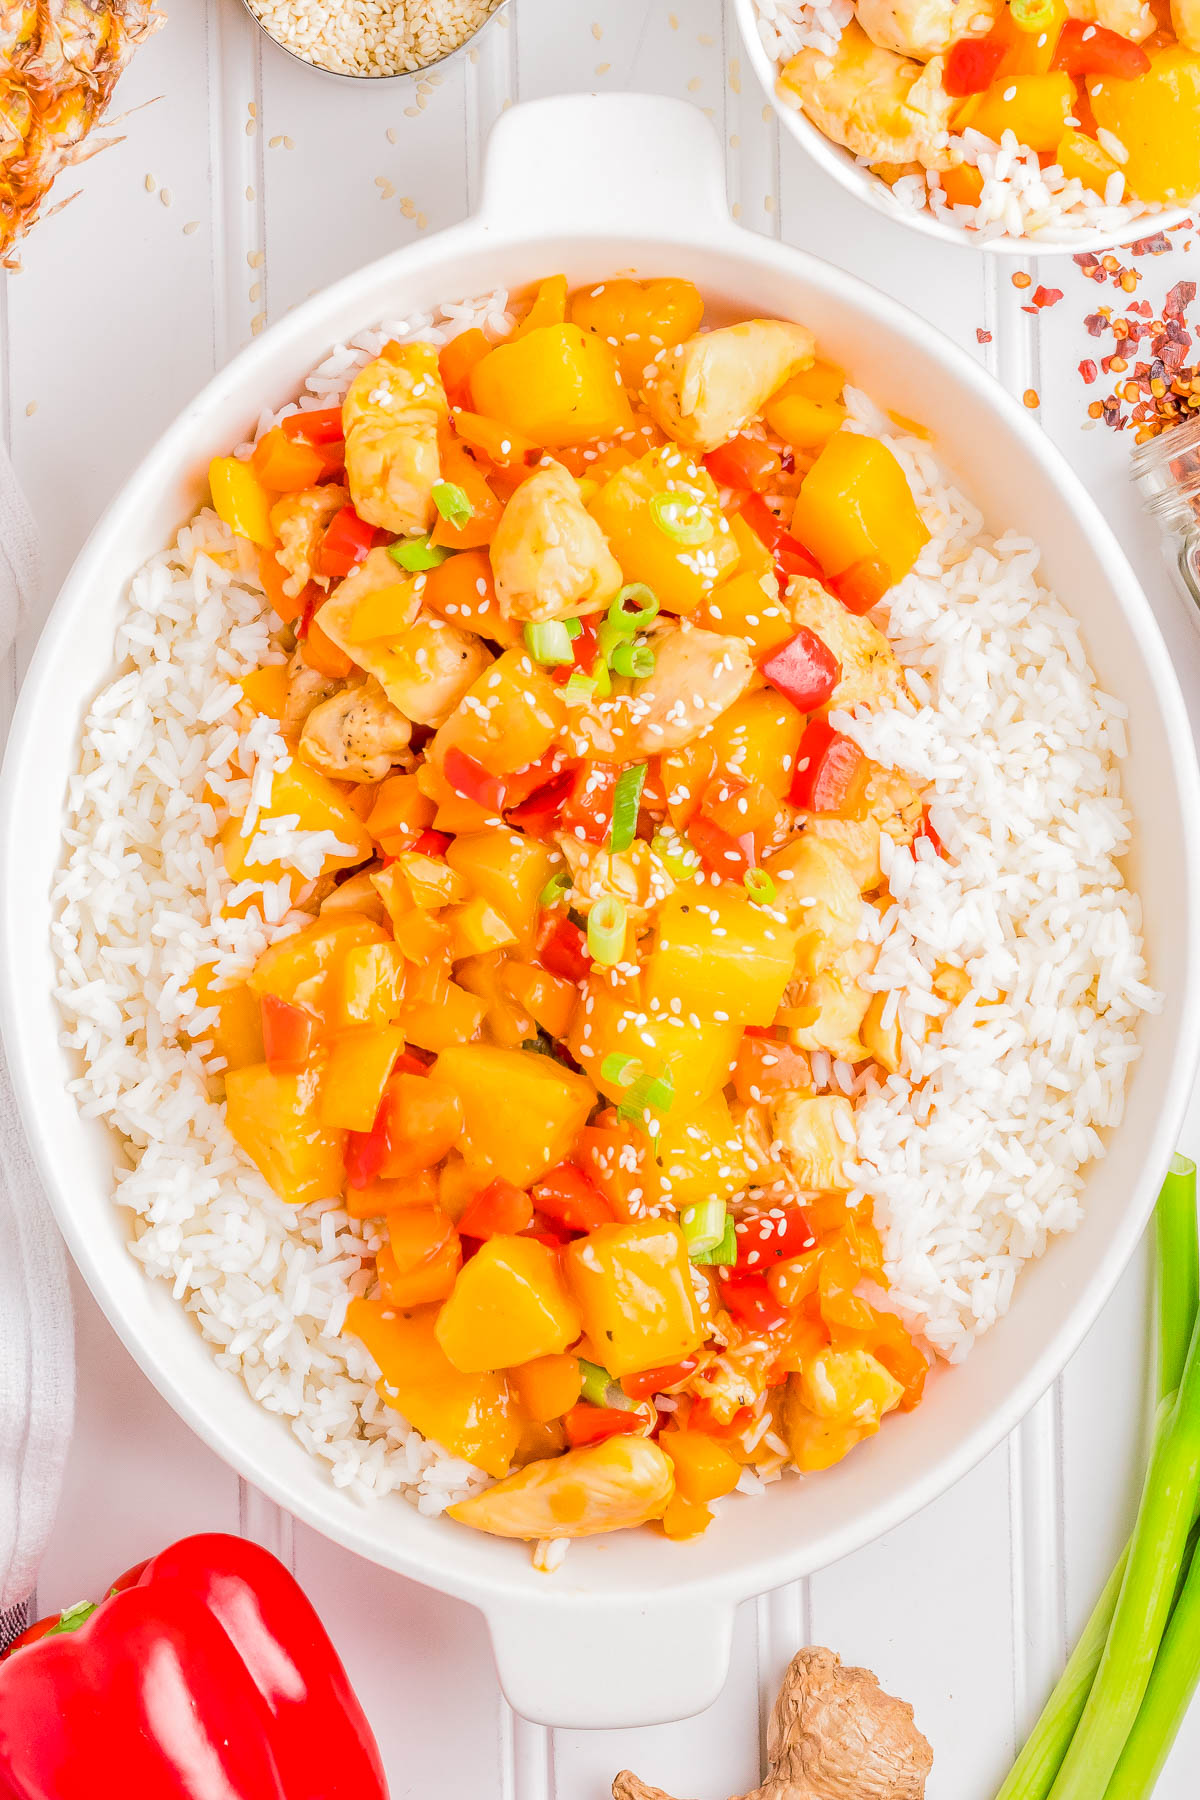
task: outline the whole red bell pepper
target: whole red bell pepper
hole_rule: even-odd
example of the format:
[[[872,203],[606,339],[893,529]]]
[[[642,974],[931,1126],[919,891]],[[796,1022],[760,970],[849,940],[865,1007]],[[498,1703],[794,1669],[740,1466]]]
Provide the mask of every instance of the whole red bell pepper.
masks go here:
[[[387,1786],[375,1740],[319,1617],[285,1566],[261,1547],[233,1536],[207,1533],[182,1540],[124,1576],[94,1608],[80,1606],[20,1639],[0,1666],[0,1791],[7,1800],[387,1800]]]

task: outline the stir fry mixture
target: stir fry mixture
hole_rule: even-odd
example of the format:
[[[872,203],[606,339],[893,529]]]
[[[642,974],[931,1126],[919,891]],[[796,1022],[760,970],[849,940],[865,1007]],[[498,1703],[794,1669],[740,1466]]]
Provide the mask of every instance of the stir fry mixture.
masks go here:
[[[781,68],[777,91],[830,138],[870,165],[890,186],[912,173],[932,172],[947,207],[976,208],[983,197],[985,180],[979,152],[1000,145],[1035,152],[1043,169],[1055,168],[1110,206],[1126,201],[1180,205],[1200,192],[1200,2],[1193,0],[1040,0],[857,0],[833,50],[809,44]]]
[[[921,859],[943,853],[919,791],[869,761],[834,721],[844,709],[886,707],[903,692],[903,673],[869,610],[911,568],[927,537],[902,469],[884,443],[845,425],[844,380],[800,324],[764,318],[704,330],[702,296],[685,280],[612,280],[576,293],[552,277],[502,342],[471,328],[446,343],[394,342],[356,376],[341,408],[292,411],[245,458],[217,458],[209,473],[216,511],[256,549],[280,655],[243,680],[244,710],[283,735],[292,756],[222,837],[231,878],[276,879],[308,922],[271,942],[244,983],[212,990],[230,1130],[280,1197],[297,1204],[339,1197],[353,1218],[377,1222],[376,1282],[350,1302],[346,1325],[379,1364],[381,1395],[423,1434],[496,1479],[450,1510],[462,1521],[506,1537],[563,1538],[659,1520],[670,1538],[694,1537],[747,1468],[823,1470],[921,1397],[928,1358],[887,1303],[881,1247],[855,1157],[854,1072],[900,1068],[897,996],[873,990],[869,911],[890,905],[879,864],[883,833]],[[284,866],[301,833],[315,859],[304,876]]]

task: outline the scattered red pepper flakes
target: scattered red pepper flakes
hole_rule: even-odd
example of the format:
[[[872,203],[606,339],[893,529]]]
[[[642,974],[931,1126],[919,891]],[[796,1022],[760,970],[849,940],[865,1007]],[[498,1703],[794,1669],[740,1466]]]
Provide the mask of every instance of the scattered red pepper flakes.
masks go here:
[[[1090,385],[1097,379],[1098,370],[1095,361],[1086,358],[1078,364],[1078,371],[1084,382]]]
[[[993,334],[989,331],[982,328],[976,328],[976,337],[979,344],[987,344],[993,342]]]
[[[1040,406],[1040,398],[1036,389],[1031,388],[1024,391],[1023,399],[1024,405],[1029,409],[1035,409]]]
[[[1011,278],[1012,284],[1015,288],[1022,289],[1026,288],[1032,285],[1032,276],[1024,271],[1018,271],[1013,273]]]
[[[1088,417],[1115,430],[1132,429],[1139,444],[1200,411],[1200,364],[1196,352],[1200,321],[1188,318],[1200,290],[1195,280],[1179,280],[1170,287],[1158,313],[1148,299],[1129,299],[1120,317],[1112,306],[1102,306],[1084,316],[1083,325],[1093,339],[1111,335],[1114,349],[1096,362],[1086,357],[1077,367],[1084,385],[1093,385],[1100,372],[1114,376],[1114,390],[1103,399],[1088,403]],[[1084,277],[1102,285],[1109,282],[1122,295],[1134,294],[1143,271],[1121,264],[1116,256],[1085,253],[1072,258]],[[1191,231],[1193,222],[1188,220],[1166,232],[1159,231],[1135,242],[1129,249],[1132,257],[1159,256],[1181,244],[1174,231]]]
[[[1056,288],[1051,289],[1040,285],[1035,290],[1032,297],[1033,307],[1038,310],[1054,306],[1064,298],[1063,291]]]

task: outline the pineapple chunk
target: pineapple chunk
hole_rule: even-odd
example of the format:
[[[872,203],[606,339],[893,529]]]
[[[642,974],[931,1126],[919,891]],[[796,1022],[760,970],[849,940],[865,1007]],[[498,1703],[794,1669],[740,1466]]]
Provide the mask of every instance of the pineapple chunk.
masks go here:
[[[800,1399],[809,1410],[820,1418],[849,1420],[875,1431],[884,1415],[898,1406],[904,1394],[904,1388],[873,1355],[861,1348],[838,1350],[828,1347],[818,1352],[806,1363],[798,1378]]]

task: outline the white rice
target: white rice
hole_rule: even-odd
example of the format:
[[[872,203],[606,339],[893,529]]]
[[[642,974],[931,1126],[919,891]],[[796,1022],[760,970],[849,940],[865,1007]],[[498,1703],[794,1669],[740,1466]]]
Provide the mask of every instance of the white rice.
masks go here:
[[[934,821],[952,861],[896,850],[886,862],[898,901],[881,923],[877,986],[899,988],[906,1074],[885,1081],[817,1053],[813,1072],[838,1091],[855,1090],[863,1190],[875,1196],[895,1305],[920,1320],[931,1343],[955,1358],[1006,1308],[1020,1264],[1078,1221],[1081,1171],[1119,1116],[1138,1009],[1152,1006],[1138,940],[1138,909],[1115,864],[1129,836],[1115,768],[1123,749],[1122,707],[1096,690],[1073,621],[1036,582],[1036,548],[1013,538],[988,541],[974,507],[951,488],[927,444],[895,434],[862,396],[853,396],[857,420],[886,436],[906,468],[933,536],[911,576],[890,596],[891,636],[920,705],[839,722],[873,756],[932,784]],[[216,836],[227,816],[255,816],[288,749],[261,719],[244,729],[233,710],[239,678],[270,655],[264,597],[245,547],[207,510],[135,576],[116,648],[118,668],[86,719],[80,770],[69,785],[66,854],[54,897],[64,1043],[80,1055],[81,1074],[71,1084],[82,1111],[113,1126],[126,1147],[113,1196],[129,1212],[132,1253],[188,1310],[218,1359],[329,1468],[333,1482],[366,1499],[397,1491],[433,1514],[485,1481],[479,1471],[424,1440],[375,1394],[376,1366],[356,1339],[339,1335],[349,1298],[370,1288],[379,1225],[352,1221],[337,1200],[293,1210],[277,1200],[228,1132],[205,1055],[215,1015],[199,1008],[191,980],[208,963],[222,976],[243,976],[267,942],[298,927],[285,882],[229,882]],[[504,293],[376,328],[333,350],[309,378],[300,406],[329,406],[389,338],[451,335],[473,323],[509,326]],[[966,966],[973,992],[926,1044],[924,1019],[944,1013],[930,979],[942,959]],[[332,846],[326,837],[273,825],[269,854],[308,875]],[[222,906],[250,900],[245,919],[221,917]],[[738,1485],[757,1490],[778,1463]]]
[[[978,206],[949,205],[936,171],[907,174],[890,186],[871,174],[866,157],[855,159],[897,215],[926,209],[946,224],[969,230],[973,242],[1005,235],[1033,237],[1041,243],[1068,245],[1095,230],[1115,235],[1134,220],[1163,212],[1160,203],[1124,200],[1124,177],[1114,173],[1102,198],[1076,178],[1067,179],[1057,164],[1042,170],[1036,152],[1021,146],[1013,132],[1007,130],[1000,145],[971,128],[945,140],[966,162],[978,168],[984,181]],[[833,56],[845,27],[854,16],[853,0],[756,0],[759,34],[770,60],[778,69],[805,47]],[[1120,163],[1129,154],[1112,134],[1104,133],[1105,146]],[[796,95],[776,87],[779,103],[796,108]]]

